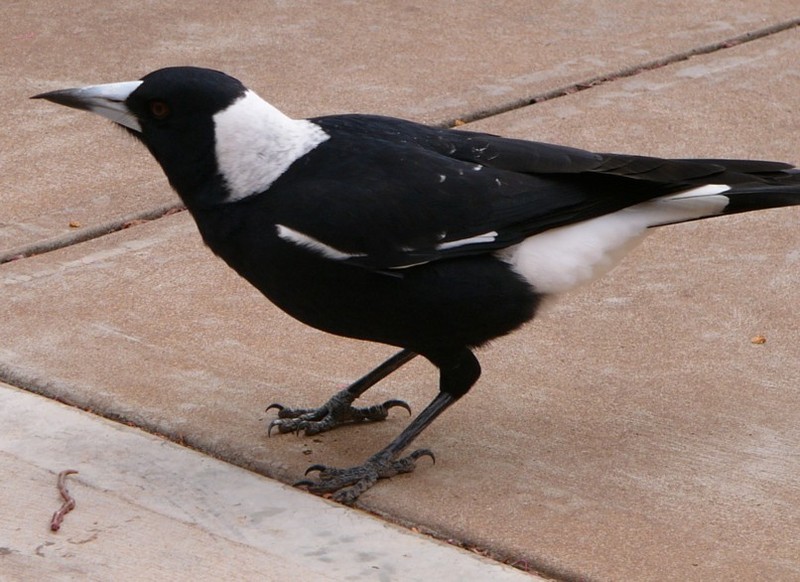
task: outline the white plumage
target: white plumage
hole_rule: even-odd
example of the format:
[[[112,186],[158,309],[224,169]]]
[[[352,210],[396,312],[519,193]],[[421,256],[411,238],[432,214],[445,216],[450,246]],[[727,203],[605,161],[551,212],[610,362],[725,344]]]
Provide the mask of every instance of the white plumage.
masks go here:
[[[720,194],[730,189],[728,185],[708,185],[655,199],[600,217],[543,232],[498,252],[497,256],[506,261],[540,293],[560,293],[589,282],[605,274],[644,239],[650,227],[680,222],[722,213],[729,202],[729,198]]]
[[[292,163],[312,150],[330,137],[318,125],[306,120],[296,120],[287,116],[251,91],[247,91],[242,97],[223,110],[214,115],[216,157],[220,173],[223,177],[230,193],[225,202],[233,202],[264,191],[289,168]]]

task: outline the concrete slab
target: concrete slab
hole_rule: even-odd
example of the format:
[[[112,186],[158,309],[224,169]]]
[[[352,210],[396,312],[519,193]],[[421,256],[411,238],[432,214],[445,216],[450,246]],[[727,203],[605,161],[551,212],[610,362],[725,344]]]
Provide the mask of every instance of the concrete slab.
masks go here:
[[[66,4],[3,2],[0,11],[6,32],[0,42],[4,65],[0,78],[2,100],[0,146],[0,260],[61,244],[73,237],[83,237],[176,202],[158,168],[129,140],[122,139],[102,120],[26,100],[30,95],[54,88],[137,78],[161,65],[194,64],[220,68],[236,74],[289,114],[301,116],[352,110],[400,115],[431,122],[442,122],[527,100],[543,92],[784,23],[797,16],[794,0],[737,0],[720,4],[686,0],[660,5],[638,0],[624,3],[602,2],[590,6],[557,4],[535,8],[524,0],[505,2],[502,8],[476,0],[451,3],[412,2],[392,3],[268,2],[246,0],[224,10],[201,0],[148,2],[146,9],[136,2],[118,2],[100,7],[88,0]]]
[[[660,230],[610,277],[553,305],[535,324],[483,351],[484,376],[473,392],[422,436],[420,443],[437,451],[437,465],[381,484],[363,496],[363,506],[399,521],[480,546],[562,577],[635,580],[790,579],[800,576],[800,457],[797,453],[800,419],[797,306],[799,301],[797,210],[781,210]],[[53,253],[0,266],[0,334],[0,374],[6,380],[154,428],[244,466],[293,481],[311,463],[352,464],[392,439],[406,420],[398,413],[387,422],[312,437],[265,438],[263,405],[277,400],[315,405],[390,353],[384,348],[333,338],[303,327],[279,313],[202,249],[187,216],[181,214]],[[798,33],[785,33],[543,104],[503,119],[505,125],[475,124],[504,133],[537,120],[529,137],[614,149],[676,155],[734,155],[800,160],[785,148],[796,127]],[[435,393],[432,367],[416,361],[372,390],[367,401],[401,395],[418,411]],[[707,130],[690,113],[697,106]],[[765,344],[750,343],[759,334],[768,338]],[[656,129],[646,133],[650,115]]]
[[[600,151],[624,151],[661,156],[688,157],[733,157],[779,159],[800,165],[800,156],[794,136],[800,131],[800,118],[796,114],[798,99],[795,94],[800,75],[797,58],[800,51],[800,28],[796,27],[747,44],[729,48],[707,56],[699,56],[658,69],[469,124],[466,128],[477,131],[500,132],[506,135],[572,145]]]
[[[328,502],[159,438],[0,383],[0,470],[6,477],[0,492],[4,528],[0,535],[0,580],[153,580],[283,580],[301,578],[319,580],[479,580],[528,581],[539,579],[465,551],[391,525],[367,514]],[[66,482],[77,504],[57,533],[49,531],[50,516],[61,504],[55,485],[57,472],[69,468],[80,471]]]

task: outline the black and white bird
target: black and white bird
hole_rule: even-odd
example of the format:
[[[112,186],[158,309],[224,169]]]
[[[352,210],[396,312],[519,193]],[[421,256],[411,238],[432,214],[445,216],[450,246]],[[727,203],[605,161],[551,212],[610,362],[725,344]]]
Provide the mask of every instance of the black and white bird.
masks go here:
[[[368,388],[419,354],[439,369],[439,393],[398,437],[359,466],[345,469],[316,465],[317,480],[301,482],[314,492],[333,492],[336,499],[349,504],[381,478],[413,470],[417,459],[432,452],[424,448],[403,456],[410,443],[436,418],[474,385],[482,371],[472,350],[531,321],[542,299],[589,281],[610,270],[651,228],[721,215],[800,204],[800,173],[789,164],[765,161],[706,159],[680,160],[591,152],[555,145],[431,127],[399,119],[368,115],[336,115],[300,120],[285,115],[225,73],[200,68],[176,67],[154,71],[140,80],[49,92],[35,97],[99,114],[130,130],[148,148],[187,207],[210,249],[284,311],[306,324],[330,333],[397,346],[401,351],[317,409],[292,409],[274,403],[278,413],[269,430],[320,432],[344,423],[384,419],[392,406],[408,407],[399,399],[360,409],[352,405]]]

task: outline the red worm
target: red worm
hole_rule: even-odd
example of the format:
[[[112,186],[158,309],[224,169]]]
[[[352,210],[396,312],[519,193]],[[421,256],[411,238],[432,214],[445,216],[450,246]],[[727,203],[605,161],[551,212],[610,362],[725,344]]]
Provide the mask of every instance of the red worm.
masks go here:
[[[58,474],[58,479],[57,486],[61,496],[64,501],[62,505],[53,515],[50,526],[51,531],[58,531],[66,514],[75,508],[76,504],[66,487],[66,477],[71,474],[77,474],[78,471],[69,469],[63,471]]]

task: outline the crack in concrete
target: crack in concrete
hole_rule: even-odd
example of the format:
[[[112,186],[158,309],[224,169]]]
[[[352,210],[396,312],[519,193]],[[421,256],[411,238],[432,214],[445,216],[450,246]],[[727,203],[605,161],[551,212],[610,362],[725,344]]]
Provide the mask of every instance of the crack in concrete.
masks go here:
[[[632,77],[644,72],[665,67],[701,55],[717,52],[782,32],[800,26],[800,17],[757,30],[748,32],[720,41],[628,67],[612,73],[602,74],[571,84],[528,97],[517,99],[498,106],[464,115],[445,123],[438,125],[450,128],[481,120],[543,102],[569,95],[622,79]]]
[[[0,252],[0,265],[12,261],[46,253],[87,241],[176,213],[186,208],[180,203],[174,202],[126,215],[119,218],[58,236],[31,243]]]

